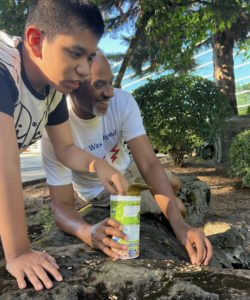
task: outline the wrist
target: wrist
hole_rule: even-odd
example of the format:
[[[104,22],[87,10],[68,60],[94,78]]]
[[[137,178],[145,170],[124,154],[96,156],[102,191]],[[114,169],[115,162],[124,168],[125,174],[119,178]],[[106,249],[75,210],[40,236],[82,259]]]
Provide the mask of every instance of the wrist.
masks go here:
[[[89,172],[92,173],[97,173],[100,168],[103,168],[103,164],[104,166],[107,162],[108,161],[98,158],[97,158],[90,163]]]
[[[91,225],[85,222],[79,226],[76,232],[76,236],[84,242],[91,246],[92,246],[91,239],[93,228],[94,226]]]
[[[22,248],[22,251],[12,252],[13,253],[8,253],[8,251],[5,252],[5,256],[6,262],[8,262],[14,260],[19,257],[25,254],[32,252],[32,250],[30,246],[30,244],[29,244],[24,248]]]
[[[190,227],[185,221],[182,217],[182,219],[175,220],[171,220],[171,218],[169,218],[169,221],[174,231],[179,231]]]

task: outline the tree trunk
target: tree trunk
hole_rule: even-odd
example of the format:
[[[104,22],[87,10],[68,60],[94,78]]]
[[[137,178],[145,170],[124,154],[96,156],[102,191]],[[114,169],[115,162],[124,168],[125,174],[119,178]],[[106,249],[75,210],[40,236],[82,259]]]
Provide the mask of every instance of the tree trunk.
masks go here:
[[[133,37],[129,47],[125,55],[124,59],[117,75],[116,79],[114,83],[114,87],[119,88],[121,88],[121,83],[126,70],[128,66],[130,60],[135,48],[137,45],[140,37],[143,32],[144,31],[149,19],[154,15],[155,12],[152,8],[151,12],[147,11],[147,12],[143,14],[141,21],[138,25],[135,35]]]
[[[230,100],[230,104],[233,110],[234,114],[238,115],[237,102],[236,100],[235,89],[234,61],[233,56],[234,39],[235,37],[231,29],[225,28],[223,32],[218,31],[217,33],[213,35],[212,45],[213,49],[214,74],[214,80],[217,87],[223,88],[224,92],[228,96]]]

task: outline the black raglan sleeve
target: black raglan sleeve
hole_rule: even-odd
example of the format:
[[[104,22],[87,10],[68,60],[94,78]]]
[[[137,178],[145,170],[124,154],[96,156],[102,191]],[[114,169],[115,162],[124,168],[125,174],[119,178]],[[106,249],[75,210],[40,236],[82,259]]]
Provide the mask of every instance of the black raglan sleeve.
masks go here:
[[[0,63],[0,111],[14,117],[14,105],[18,99],[19,92],[14,80],[9,71],[7,67],[1,62]]]
[[[48,119],[47,125],[50,126],[58,125],[63,123],[67,121],[69,117],[69,115],[67,105],[66,96],[64,95],[63,94],[62,99],[54,110],[49,114]]]

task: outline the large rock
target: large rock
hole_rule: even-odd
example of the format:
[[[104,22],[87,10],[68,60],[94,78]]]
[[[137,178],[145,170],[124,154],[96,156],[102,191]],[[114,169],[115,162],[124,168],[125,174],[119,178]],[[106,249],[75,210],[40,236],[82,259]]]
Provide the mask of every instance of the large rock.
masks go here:
[[[230,151],[231,144],[233,140],[239,133],[243,132],[247,129],[250,129],[250,115],[236,115],[238,116],[234,116],[228,120],[221,134],[220,133],[214,143],[215,149],[214,159],[219,162],[228,163],[230,163],[229,151]]]
[[[208,211],[211,200],[211,191],[209,185],[205,182],[201,181],[195,177],[187,176],[182,176],[178,178],[180,178],[182,185],[177,197],[180,198],[185,205],[187,210],[186,221],[189,225],[193,226],[199,223],[204,224],[207,211]]]
[[[69,300],[96,300],[100,299],[107,300],[137,299],[174,300],[181,299],[185,300],[220,299],[236,300],[250,299],[250,270],[230,270],[208,267],[191,266],[186,252],[179,243],[163,225],[154,219],[141,216],[140,258],[130,260],[114,261],[103,253],[93,249],[76,238],[65,233],[56,228],[44,235],[35,242],[34,248],[38,250],[44,250],[55,257],[60,266],[60,271],[65,280],[60,283],[54,282],[54,289],[37,292],[30,286],[24,290],[18,289],[15,279],[8,275],[4,266],[0,267],[0,300]],[[88,206],[83,213],[84,219],[92,224],[96,223],[109,216],[109,209]],[[212,261],[212,265],[222,266],[215,256]]]
[[[214,223],[209,223],[205,224],[204,229],[204,233],[209,239],[213,247],[214,258],[218,261],[223,268],[233,268],[233,265],[246,265],[246,259],[244,251],[243,237],[235,228],[231,228],[228,224],[219,222]]]

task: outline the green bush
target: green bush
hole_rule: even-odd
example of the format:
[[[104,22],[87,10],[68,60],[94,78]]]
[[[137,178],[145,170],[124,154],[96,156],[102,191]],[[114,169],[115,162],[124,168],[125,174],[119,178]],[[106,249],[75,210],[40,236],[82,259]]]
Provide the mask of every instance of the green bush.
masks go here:
[[[239,177],[242,181],[245,186],[250,187],[250,131],[246,130],[245,132],[238,134],[231,144],[230,153],[230,170],[229,172],[231,176]]]
[[[149,82],[135,90],[133,94],[140,108],[142,115],[145,128],[153,147],[160,149],[161,152],[168,152],[173,159],[175,164],[181,166],[185,155],[191,156],[194,149],[202,147],[204,141],[210,143],[223,127],[225,122],[226,117],[232,116],[232,110],[229,104],[229,99],[212,81],[196,76],[182,74],[177,77],[172,75],[163,76],[154,80],[149,80]]]
[[[249,115],[250,113],[250,104],[249,106],[241,108],[238,110],[238,114],[241,115]]]

